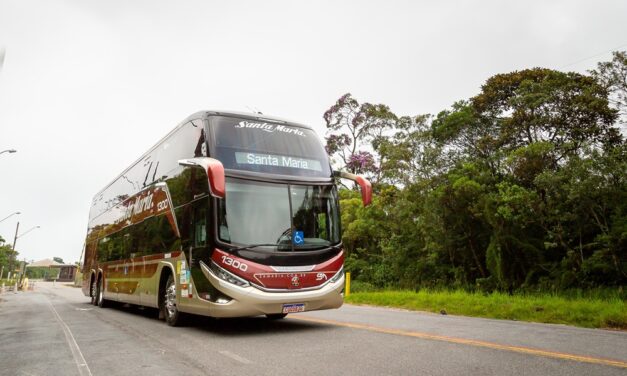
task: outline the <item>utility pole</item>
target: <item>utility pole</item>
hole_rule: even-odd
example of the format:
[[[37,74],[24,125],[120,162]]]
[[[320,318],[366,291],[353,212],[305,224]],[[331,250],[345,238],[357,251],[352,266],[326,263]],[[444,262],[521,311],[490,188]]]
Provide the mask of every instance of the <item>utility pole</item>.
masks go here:
[[[19,227],[20,222],[18,220],[16,227],[14,239],[12,247],[12,251],[13,251],[10,258],[9,267],[10,271],[13,271],[14,266],[13,265],[15,258],[15,248],[18,235]]]
[[[11,257],[10,265],[10,269],[14,268],[13,264],[16,257],[16,255],[15,248],[18,235],[19,226],[19,222],[18,220],[16,227],[16,228],[13,245],[12,248],[13,251]],[[15,279],[14,293],[17,294],[18,290],[18,281],[19,280]]]
[[[13,244],[13,251],[10,260],[10,269],[14,268],[14,264],[16,257],[16,250],[15,252],[16,243],[17,239],[29,233],[33,230],[40,228],[42,226],[34,226],[20,235],[18,235],[19,227],[19,221],[18,221],[16,226],[16,230],[14,239]],[[20,281],[25,267],[25,262],[24,263],[20,268],[23,269],[19,275],[19,277]],[[15,290],[17,294],[17,279],[16,281]]]

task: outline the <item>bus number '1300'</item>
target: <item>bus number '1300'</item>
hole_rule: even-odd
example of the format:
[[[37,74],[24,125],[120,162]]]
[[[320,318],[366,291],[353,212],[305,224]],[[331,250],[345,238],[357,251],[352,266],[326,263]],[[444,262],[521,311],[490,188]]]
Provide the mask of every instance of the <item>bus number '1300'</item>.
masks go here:
[[[232,266],[244,272],[246,272],[248,268],[248,265],[240,262],[240,261],[234,259],[226,256],[222,256],[222,260],[224,264]]]

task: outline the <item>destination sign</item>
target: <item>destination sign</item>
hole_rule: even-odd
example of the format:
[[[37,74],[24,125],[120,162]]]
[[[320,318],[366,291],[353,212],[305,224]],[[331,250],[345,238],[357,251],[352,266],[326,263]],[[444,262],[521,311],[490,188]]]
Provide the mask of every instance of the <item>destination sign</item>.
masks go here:
[[[235,152],[236,162],[239,164],[256,165],[285,167],[318,171],[322,171],[322,167],[320,161],[296,157],[266,154],[247,152]]]
[[[273,133],[278,132],[284,134],[291,134],[296,135],[302,137],[306,137],[305,133],[297,128],[277,124],[252,122],[246,121],[244,120],[234,125],[234,128],[241,129],[256,129],[261,130],[268,133]]]

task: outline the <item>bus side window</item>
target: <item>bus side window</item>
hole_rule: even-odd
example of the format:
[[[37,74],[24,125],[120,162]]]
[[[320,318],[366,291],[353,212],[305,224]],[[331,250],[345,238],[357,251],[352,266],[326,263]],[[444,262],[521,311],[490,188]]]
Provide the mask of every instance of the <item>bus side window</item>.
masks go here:
[[[219,204],[218,209],[219,212],[218,216],[219,234],[219,239],[226,242],[231,242],[226,213],[225,199],[218,199]]]
[[[103,262],[108,261],[110,260],[109,249],[108,243],[109,239],[108,237],[104,237],[100,239],[99,238],[97,249],[97,257],[98,261]]]
[[[209,193],[209,189],[208,182],[207,173],[201,169],[197,168],[192,168],[190,174],[189,187],[189,191],[190,195],[188,199],[190,202],[200,197]]]
[[[85,250],[85,255],[82,272],[84,273],[88,273],[89,272],[89,268],[96,262],[97,258],[97,241],[93,240],[94,241],[91,240],[87,242]]]
[[[194,247],[201,247],[206,244],[207,226],[207,211],[205,206],[200,206],[195,208],[194,213]],[[199,202],[201,205],[207,202],[206,199]]]
[[[149,249],[149,253],[153,254],[170,252],[176,244],[177,239],[174,231],[166,215],[159,215],[161,216],[151,218],[146,221],[150,223],[149,233],[151,243]]]
[[[133,240],[130,228],[126,228],[121,232],[122,242],[123,252],[124,256],[127,252],[134,252],[133,249],[132,242]]]

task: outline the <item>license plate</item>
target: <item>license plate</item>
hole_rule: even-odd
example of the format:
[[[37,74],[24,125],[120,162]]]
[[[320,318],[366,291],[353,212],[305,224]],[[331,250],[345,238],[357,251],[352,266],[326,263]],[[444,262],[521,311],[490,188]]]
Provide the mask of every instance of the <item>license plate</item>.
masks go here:
[[[305,305],[304,303],[301,303],[297,304],[284,304],[282,308],[282,313],[286,314],[289,313],[304,312],[305,310]]]

